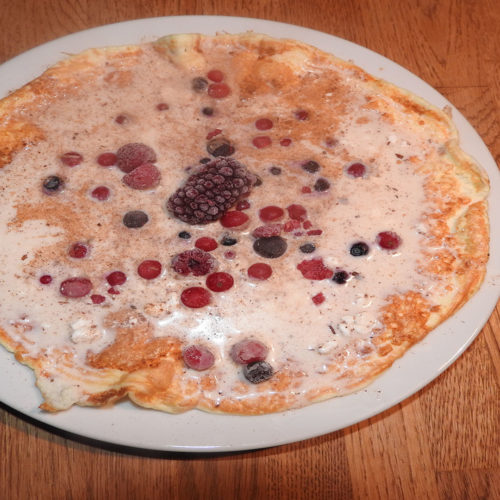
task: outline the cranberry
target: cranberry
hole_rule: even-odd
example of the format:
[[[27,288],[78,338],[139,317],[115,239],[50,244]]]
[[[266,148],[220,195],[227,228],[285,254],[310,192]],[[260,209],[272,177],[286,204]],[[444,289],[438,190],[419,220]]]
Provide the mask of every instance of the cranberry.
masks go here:
[[[90,296],[90,297],[93,304],[100,304],[104,302],[106,300],[104,296],[103,295],[95,294],[94,294]]]
[[[259,130],[268,130],[272,128],[273,126],[273,121],[267,118],[260,118],[262,119],[258,119],[255,123],[255,127]]]
[[[215,292],[221,292],[229,290],[233,286],[234,282],[233,277],[229,274],[225,272],[217,272],[211,274],[207,276],[206,281],[206,287]]]
[[[108,275],[106,277],[107,282],[112,286],[121,285],[125,283],[127,279],[126,274],[120,271],[115,271],[113,272],[112,272]]]
[[[260,280],[267,280],[272,274],[272,267],[265,263],[255,263],[249,267],[247,272],[249,277],[254,278]]]
[[[366,166],[361,163],[357,162],[350,165],[345,169],[345,172],[350,176],[355,178],[362,177],[365,175],[366,171]]]
[[[245,339],[232,346],[230,351],[230,355],[234,362],[244,365],[258,361],[262,361],[268,356],[268,350],[267,346],[257,340]]]
[[[79,153],[75,152],[65,152],[60,158],[63,164],[67,166],[72,167],[79,165],[83,160],[83,156]]]
[[[305,110],[296,110],[294,113],[295,118],[300,121],[303,121],[308,119],[309,117],[309,113]]]
[[[280,145],[284,147],[287,147],[291,145],[292,141],[290,138],[282,138],[280,141]]]
[[[53,278],[49,275],[42,275],[39,280],[41,284],[50,284],[52,282]]]
[[[271,224],[267,225],[258,227],[252,232],[252,236],[256,238],[265,238],[273,236],[279,236],[282,231],[282,224]]]
[[[160,172],[156,166],[150,163],[144,163],[136,168],[122,178],[123,183],[133,189],[144,190],[152,189],[158,186],[160,182],[161,176]]]
[[[91,192],[91,196],[96,199],[100,201],[104,201],[108,199],[110,195],[110,190],[108,187],[104,186],[98,186]]]
[[[42,188],[43,192],[48,195],[51,195],[61,191],[64,186],[64,181],[59,177],[54,175],[50,175],[43,181]]]
[[[290,218],[294,220],[300,221],[304,221],[307,217],[307,210],[301,205],[296,204],[292,204],[287,207],[287,210]]]
[[[241,226],[246,223],[249,219],[248,215],[243,212],[239,211],[229,211],[224,214],[220,220],[220,222],[223,226],[228,228]]]
[[[116,164],[117,158],[116,154],[115,154],[111,152],[107,152],[100,154],[97,158],[97,163],[101,166],[105,167],[109,167],[114,165]]]
[[[224,75],[222,71],[215,69],[214,70],[210,70],[207,74],[207,78],[212,81],[218,83],[222,82],[224,79]]]
[[[273,374],[273,370],[272,366],[268,363],[264,361],[259,361],[245,365],[243,369],[243,373],[246,379],[250,382],[255,384],[263,382],[271,378]]]
[[[314,280],[319,280],[328,279],[333,276],[333,271],[326,267],[320,257],[315,259],[305,260],[298,264],[297,268],[302,274],[304,278]]]
[[[290,232],[296,229],[300,228],[301,222],[298,220],[288,220],[283,226],[283,230],[286,232]]]
[[[77,259],[83,258],[87,255],[88,251],[88,247],[84,244],[78,242],[73,244],[70,248],[68,252],[69,256],[73,258],[79,258]]]
[[[362,242],[357,242],[352,245],[350,249],[350,254],[355,257],[362,256],[366,255],[369,251],[369,247],[366,243]]]
[[[230,89],[228,85],[224,83],[213,83],[208,86],[208,94],[210,97],[217,98],[223,98],[227,97],[230,93]]]
[[[301,193],[306,194],[308,194],[312,192],[311,188],[307,186],[303,186],[301,189]]]
[[[284,210],[277,206],[267,206],[259,210],[259,215],[260,219],[264,222],[269,222],[277,220],[284,216]]]
[[[252,142],[255,147],[259,149],[266,148],[264,147],[269,147],[272,143],[272,139],[268,136],[258,136],[254,138],[253,138]]]
[[[379,232],[376,238],[376,241],[379,246],[384,249],[391,250],[397,249],[401,243],[401,239],[395,232],[389,231]]]
[[[239,200],[235,208],[239,211],[249,209],[251,205],[250,204],[247,200]]]
[[[142,278],[147,279],[153,279],[157,277],[161,274],[162,268],[161,263],[155,260],[144,260],[138,267],[138,273]]]
[[[74,277],[75,278],[70,278],[62,282],[60,286],[60,293],[64,296],[70,298],[78,298],[82,297],[86,295],[90,292],[92,288],[92,284],[90,280],[86,278],[82,278]]]
[[[121,114],[117,116],[116,115],[115,121],[117,124],[122,125],[128,122],[128,118],[126,115],[122,114]]]
[[[199,345],[191,345],[184,349],[182,353],[183,359],[187,367],[199,371],[203,371],[209,368],[214,364],[215,360],[214,356],[206,347]]]
[[[205,288],[199,287],[191,287],[184,290],[181,294],[181,302],[186,306],[192,308],[200,308],[205,306],[209,304],[211,300],[210,294]]]
[[[162,102],[162,103],[157,104],[156,109],[159,111],[164,111],[169,109],[169,105],[166,103]]]
[[[153,149],[146,145],[141,143],[128,143],[118,149],[116,154],[117,158],[116,163],[119,169],[127,174],[144,163],[154,163],[156,160],[156,154]]]
[[[322,292],[319,293],[312,297],[312,300],[314,304],[318,305],[324,302],[326,300]]]
[[[207,252],[211,251],[217,248],[218,245],[215,239],[208,237],[202,237],[198,239],[197,239],[195,243],[195,247],[196,247]]]

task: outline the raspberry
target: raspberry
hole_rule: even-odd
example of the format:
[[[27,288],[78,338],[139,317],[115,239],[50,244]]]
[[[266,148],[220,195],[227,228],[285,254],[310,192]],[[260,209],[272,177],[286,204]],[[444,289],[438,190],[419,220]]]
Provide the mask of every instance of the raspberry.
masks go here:
[[[191,345],[184,349],[182,355],[186,366],[192,369],[199,371],[203,371],[209,368],[214,364],[215,360],[214,355],[206,347],[199,345]]]
[[[233,286],[234,282],[233,278],[230,274],[223,272],[217,272],[211,274],[207,276],[206,282],[206,286],[212,291],[217,292],[221,292],[229,290]]]
[[[302,274],[306,279],[317,280],[330,279],[333,275],[333,271],[328,268],[323,264],[323,260],[320,258],[316,259],[304,260],[296,266],[297,268]]]
[[[90,297],[93,304],[100,304],[104,302],[106,300],[104,296],[98,294],[94,294],[90,296]]]
[[[269,222],[274,221],[283,217],[284,215],[284,210],[277,206],[267,206],[259,210],[259,215],[260,219],[264,222]]]
[[[324,302],[326,300],[322,292],[319,293],[312,297],[312,300],[314,304],[318,305]]]
[[[258,227],[252,232],[252,236],[256,238],[267,238],[273,236],[280,236],[282,229],[282,224],[271,224],[267,225]]]
[[[150,163],[145,163],[131,171],[131,172],[124,176],[122,180],[124,184],[133,189],[142,190],[147,190],[158,186],[161,176],[160,172],[157,167]]]
[[[249,277],[254,278],[260,280],[267,280],[272,274],[272,267],[265,263],[255,263],[249,267],[247,272]]]
[[[296,229],[300,228],[301,223],[300,222],[299,220],[289,220],[284,224],[283,229],[286,232],[290,232]]]
[[[74,277],[75,278],[70,278],[62,282],[60,286],[60,293],[64,296],[70,298],[78,298],[82,297],[86,295],[90,292],[92,288],[92,284],[90,280],[86,278],[82,278]]]
[[[191,287],[184,290],[181,294],[181,302],[186,306],[192,308],[200,308],[205,306],[209,304],[211,300],[211,296],[209,292],[205,289],[201,287]]]
[[[195,276],[202,276],[207,274],[214,270],[216,266],[216,260],[208,253],[200,249],[197,248],[183,252],[174,257],[172,261],[172,266],[175,271],[183,275],[188,275],[191,273]]]
[[[178,189],[169,199],[167,203],[168,210],[176,217],[189,224],[205,224],[219,219],[244,195],[249,192],[255,178],[245,167],[234,159],[220,157],[205,165],[196,173],[190,176],[184,186]]]
[[[195,243],[195,247],[205,251],[208,252],[213,250],[217,248],[218,244],[217,243],[213,238],[207,237],[202,237],[198,239],[197,239]]]
[[[396,249],[400,246],[401,242],[401,238],[394,232],[390,231],[379,232],[376,239],[377,244],[382,248],[388,250],[392,250]]]
[[[302,221],[306,220],[307,216],[307,212],[305,208],[301,205],[296,204],[292,204],[287,207],[287,210],[290,218],[294,220]]]
[[[268,349],[264,344],[256,340],[249,339],[245,339],[232,346],[230,353],[231,358],[237,363],[244,365],[258,361],[263,361],[267,357]]]
[[[154,163],[156,160],[156,154],[153,149],[146,145],[141,143],[128,143],[118,149],[116,156],[116,164],[121,171],[128,173],[145,163]]]

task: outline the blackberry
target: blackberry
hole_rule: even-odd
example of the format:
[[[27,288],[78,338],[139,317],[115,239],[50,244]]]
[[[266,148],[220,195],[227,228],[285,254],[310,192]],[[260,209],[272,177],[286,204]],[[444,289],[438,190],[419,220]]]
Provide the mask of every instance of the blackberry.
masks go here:
[[[231,207],[235,205],[241,196],[249,192],[251,187],[255,181],[255,176],[248,171],[246,167],[233,159],[225,158],[218,158],[205,165],[194,174],[190,176],[184,186],[178,189],[167,201],[167,209],[176,217],[189,224],[206,224],[220,219]]]

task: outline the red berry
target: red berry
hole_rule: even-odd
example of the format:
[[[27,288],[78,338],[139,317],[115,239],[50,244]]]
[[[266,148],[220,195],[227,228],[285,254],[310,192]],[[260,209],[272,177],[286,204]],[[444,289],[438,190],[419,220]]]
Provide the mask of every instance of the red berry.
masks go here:
[[[164,102],[157,104],[156,109],[159,111],[164,111],[169,109],[169,105],[166,103],[162,103]]]
[[[250,204],[247,200],[240,200],[237,204],[235,208],[239,211],[248,209],[251,205]]]
[[[217,98],[223,98],[227,97],[230,93],[230,88],[224,83],[214,83],[209,85],[208,90],[208,94],[210,97]]]
[[[308,279],[315,280],[319,280],[328,279],[333,276],[333,271],[328,268],[323,264],[323,260],[320,258],[317,259],[305,260],[296,266],[298,270],[300,270],[303,276]]]
[[[214,356],[206,347],[199,345],[191,345],[184,349],[182,355],[185,363],[187,367],[199,371],[203,371],[209,368],[214,364],[215,360]]]
[[[49,275],[42,275],[39,280],[41,284],[50,284],[52,281],[53,280],[51,276]]]
[[[258,361],[263,361],[267,357],[268,349],[264,344],[256,340],[249,339],[245,339],[232,346],[230,353],[231,358],[238,364],[246,365]]]
[[[365,175],[366,171],[366,166],[361,163],[353,163],[346,168],[346,173],[350,176],[355,178],[362,177]]]
[[[283,229],[286,232],[290,232],[296,229],[300,228],[301,222],[298,220],[292,220],[288,221],[284,224]]]
[[[207,252],[211,251],[217,248],[218,245],[214,238],[206,237],[202,237],[198,239],[197,239],[195,243],[195,247],[196,247]]]
[[[307,216],[307,210],[301,205],[296,204],[292,204],[287,207],[287,210],[290,218],[294,220],[302,221],[306,220]]]
[[[100,166],[107,167],[115,165],[117,160],[117,156],[114,153],[110,152],[106,152],[101,154],[97,157],[97,162]]]
[[[381,248],[389,250],[393,250],[398,248],[402,242],[400,237],[394,232],[390,231],[379,232],[376,238],[376,242]]]
[[[156,166],[150,163],[144,163],[123,177],[122,182],[133,189],[142,190],[151,189],[159,185],[161,177],[160,171],[158,170]]]
[[[162,267],[161,263],[155,260],[144,260],[138,267],[138,273],[142,278],[147,279],[153,279],[157,277],[161,274]]]
[[[323,293],[319,293],[312,297],[312,299],[313,303],[317,305],[318,305],[324,302],[325,300]]]
[[[323,231],[320,229],[314,229],[316,230],[311,230],[307,231],[306,235],[321,235]]]
[[[91,196],[96,199],[100,201],[104,201],[108,199],[110,195],[110,190],[108,187],[104,186],[98,186],[91,192]]]
[[[108,275],[106,277],[107,282],[112,286],[121,285],[125,283],[127,279],[126,274],[120,271],[115,271],[113,272],[112,272]]]
[[[269,222],[277,220],[284,216],[284,210],[277,206],[267,206],[259,210],[259,215],[260,219],[264,222]]]
[[[115,121],[116,123],[121,125],[127,122],[128,121],[128,117],[122,113],[115,118]]]
[[[271,224],[267,225],[258,227],[252,232],[252,236],[256,238],[279,236],[282,231],[282,224]]]
[[[181,294],[181,302],[186,306],[192,308],[200,308],[205,306],[209,304],[211,300],[210,294],[205,288],[199,287],[191,287],[184,290]]]
[[[292,142],[293,141],[289,138],[282,138],[280,141],[280,145],[284,147],[289,147]]]
[[[83,160],[83,156],[79,153],[75,152],[65,152],[60,158],[63,164],[67,166],[72,167],[79,165]]]
[[[309,117],[309,113],[305,110],[296,110],[294,113],[295,118],[298,120],[303,121],[308,119]]]
[[[217,272],[211,274],[207,276],[206,283],[207,288],[215,292],[221,292],[229,290],[233,286],[234,282],[233,278],[230,274],[223,272]]]
[[[246,223],[249,219],[248,215],[243,212],[239,211],[229,211],[224,214],[220,220],[222,226],[229,228],[241,226]]]
[[[272,274],[272,267],[265,263],[255,263],[249,267],[247,272],[250,277],[260,280],[267,280]]]
[[[210,70],[207,74],[207,78],[212,81],[218,83],[223,81],[224,79],[224,75],[222,71],[215,69],[214,70]]]
[[[95,294],[94,294],[90,297],[93,304],[100,304],[104,302],[105,301],[105,297],[101,295]]]
[[[87,255],[88,251],[88,247],[85,244],[77,242],[79,243],[74,243],[70,248],[68,252],[69,256],[73,258],[83,258]]]
[[[301,192],[305,194],[308,194],[312,192],[311,188],[307,186],[303,186],[301,189]]]
[[[273,121],[267,118],[260,118],[262,119],[258,119],[255,123],[255,127],[259,130],[268,130],[272,128],[273,126]]]
[[[108,293],[112,295],[116,295],[120,294],[120,291],[116,289],[113,287],[112,287],[108,289]]]
[[[220,129],[214,129],[207,134],[206,139],[209,140],[218,135],[221,134],[222,130]]]
[[[154,163],[156,160],[156,154],[153,149],[146,145],[141,143],[128,143],[118,149],[116,156],[116,164],[121,171],[128,173],[145,163]]]
[[[60,293],[64,296],[71,298],[77,298],[82,297],[86,295],[90,292],[92,288],[92,284],[90,280],[86,278],[81,278],[73,277],[75,278],[70,278],[62,282],[60,286]]]
[[[235,258],[236,254],[234,251],[229,250],[224,253],[224,257],[229,260],[231,260]]]
[[[253,138],[252,142],[255,147],[260,149],[263,148],[270,146],[272,143],[271,137],[267,136],[258,136],[254,138]]]
[[[306,230],[311,228],[312,227],[312,223],[308,220],[304,221],[302,225],[305,230],[306,228]]]
[[[172,266],[175,271],[183,275],[188,275],[191,273],[195,276],[200,276],[208,274],[215,269],[217,262],[210,254],[200,249],[197,248],[185,251],[175,256],[172,262]]]

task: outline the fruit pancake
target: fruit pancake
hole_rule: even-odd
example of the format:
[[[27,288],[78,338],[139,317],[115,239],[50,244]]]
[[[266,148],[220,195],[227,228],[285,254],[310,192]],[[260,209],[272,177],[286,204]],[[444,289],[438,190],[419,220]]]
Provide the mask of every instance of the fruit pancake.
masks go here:
[[[487,180],[481,168],[459,148],[457,133],[449,114],[406,92],[320,50],[292,40],[279,40],[255,34],[207,36],[175,34],[144,45],[89,50],[64,60],[0,102],[0,151],[2,246],[0,252],[0,342],[34,370],[45,410],[58,411],[76,405],[105,406],[127,397],[139,405],[175,413],[194,408],[225,413],[258,414],[299,407],[362,388],[467,301],[482,283],[488,254]]]

